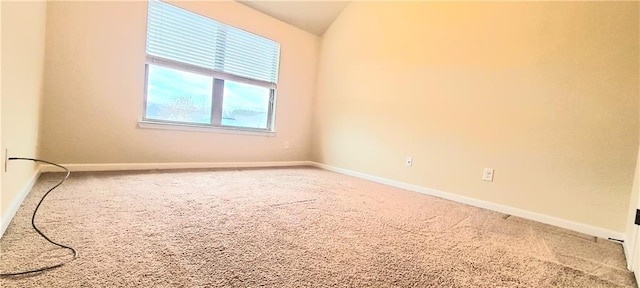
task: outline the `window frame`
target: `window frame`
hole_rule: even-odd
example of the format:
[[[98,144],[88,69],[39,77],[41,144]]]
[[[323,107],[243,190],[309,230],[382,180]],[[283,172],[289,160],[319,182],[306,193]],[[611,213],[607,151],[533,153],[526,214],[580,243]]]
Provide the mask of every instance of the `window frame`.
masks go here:
[[[198,128],[202,128],[213,131],[218,130],[265,133],[275,133],[275,111],[277,88],[276,84],[264,81],[244,77],[222,72],[211,69],[147,54],[145,61],[145,75],[142,119],[139,124],[140,127],[149,128],[160,128],[153,126],[161,125],[174,126],[174,129],[183,130],[181,127],[189,127],[196,128],[197,131],[204,131]],[[155,119],[146,118],[147,114],[149,76],[149,65],[153,65],[185,72],[198,74],[212,78],[211,105],[211,123],[209,124],[192,122]],[[267,128],[246,127],[240,126],[222,125],[222,114],[224,99],[224,81],[226,80],[269,89],[270,93],[267,110]]]

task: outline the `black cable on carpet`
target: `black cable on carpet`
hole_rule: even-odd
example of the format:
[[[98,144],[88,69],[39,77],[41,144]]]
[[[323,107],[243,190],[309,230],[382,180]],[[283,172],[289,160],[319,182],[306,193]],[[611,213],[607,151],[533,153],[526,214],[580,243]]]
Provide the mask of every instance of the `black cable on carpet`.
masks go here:
[[[48,164],[64,169],[66,173],[65,177],[58,183],[47,191],[42,197],[36,207],[34,211],[32,216],[31,221],[32,226],[37,233],[49,242],[55,245],[72,251],[73,253],[73,258],[71,261],[75,260],[78,256],[78,252],[75,248],[62,244],[56,242],[52,240],[47,236],[36,226],[35,221],[36,216],[37,212],[44,200],[49,194],[51,192],[59,186],[63,184],[66,179],[70,176],[70,170],[62,165],[39,159],[29,158],[15,157],[11,157],[7,160],[21,160],[39,162]],[[55,265],[42,267],[42,268],[18,272],[8,273],[0,273],[0,277],[24,276],[30,274],[42,272],[53,269],[61,267],[66,263],[61,263]]]

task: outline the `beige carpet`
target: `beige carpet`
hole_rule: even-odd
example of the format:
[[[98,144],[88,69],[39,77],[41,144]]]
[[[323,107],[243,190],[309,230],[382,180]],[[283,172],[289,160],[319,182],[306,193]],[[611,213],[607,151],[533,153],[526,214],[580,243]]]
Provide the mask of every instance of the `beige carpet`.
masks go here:
[[[104,173],[73,173],[70,179],[50,196],[40,211],[38,222],[41,228],[54,239],[78,248],[79,258],[63,267],[31,277],[0,280],[0,287],[388,287],[635,287],[632,273],[626,271],[622,248],[619,244],[518,218],[312,168],[286,168],[286,169]],[[43,174],[0,241],[2,273],[65,261],[71,257],[68,251],[54,247],[36,236],[29,224],[31,212],[45,189],[55,183],[61,174]]]

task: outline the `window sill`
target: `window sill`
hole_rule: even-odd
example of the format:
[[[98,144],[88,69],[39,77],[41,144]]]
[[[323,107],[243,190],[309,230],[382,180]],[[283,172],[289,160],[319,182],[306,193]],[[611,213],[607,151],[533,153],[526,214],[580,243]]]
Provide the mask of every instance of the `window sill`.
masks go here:
[[[203,126],[186,124],[157,122],[151,121],[142,120],[137,123],[139,128],[149,129],[172,130],[215,133],[236,134],[244,135],[261,136],[272,137],[276,135],[276,133],[271,131],[265,131],[255,130],[248,128],[217,127]]]

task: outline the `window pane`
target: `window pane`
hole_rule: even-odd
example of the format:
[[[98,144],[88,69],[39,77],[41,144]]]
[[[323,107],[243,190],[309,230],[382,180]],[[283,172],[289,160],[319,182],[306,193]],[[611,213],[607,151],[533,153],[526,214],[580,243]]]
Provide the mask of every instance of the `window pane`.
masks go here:
[[[268,128],[268,118],[269,102],[271,90],[267,88],[225,80],[224,85],[222,115],[221,125],[230,126],[254,128],[260,128],[264,129]]]
[[[148,72],[147,94],[146,105],[146,111],[145,118],[148,119],[183,122],[206,124],[211,124],[212,90],[213,78],[211,77],[153,65],[148,65]]]

